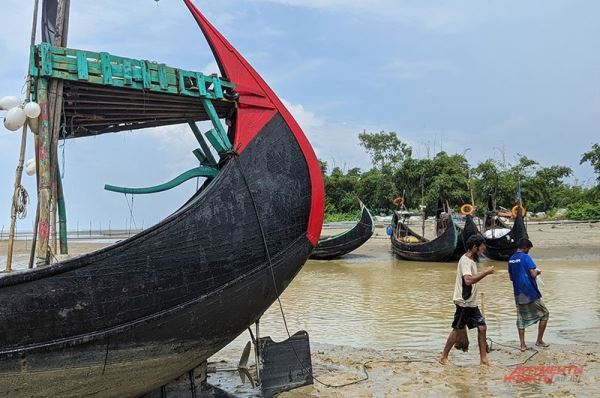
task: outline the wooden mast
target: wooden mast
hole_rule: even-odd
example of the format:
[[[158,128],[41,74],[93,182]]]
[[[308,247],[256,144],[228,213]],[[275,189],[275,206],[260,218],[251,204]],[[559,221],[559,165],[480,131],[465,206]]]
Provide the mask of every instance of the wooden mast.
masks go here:
[[[14,246],[15,231],[16,227],[17,211],[16,206],[19,192],[22,188],[21,184],[25,151],[27,138],[27,122],[23,125],[21,140],[20,153],[16,172],[12,203],[11,208],[11,221],[7,251],[6,270],[9,273],[12,269],[12,261]],[[31,47],[35,44],[39,0],[35,0],[34,5],[31,38]],[[29,101],[31,93],[31,76],[28,72],[26,84],[26,101]]]
[[[39,145],[38,149],[39,167],[38,202],[39,219],[37,229],[37,240],[36,247],[37,255],[36,264],[45,265],[49,263],[51,250],[56,253],[56,215],[58,188],[57,179],[61,177],[58,171],[58,156],[57,151],[59,134],[61,126],[62,100],[63,83],[58,79],[52,79],[40,78],[38,84],[38,100],[42,109],[40,120]],[[51,45],[62,47],[66,47],[69,8],[70,0],[58,0],[56,20],[56,31]],[[49,246],[52,234],[52,248]],[[64,246],[66,250],[66,241]]]

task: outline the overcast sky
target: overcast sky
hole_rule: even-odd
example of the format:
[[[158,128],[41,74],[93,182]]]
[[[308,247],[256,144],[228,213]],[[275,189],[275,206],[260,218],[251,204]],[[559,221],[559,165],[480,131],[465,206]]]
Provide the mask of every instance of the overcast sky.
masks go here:
[[[274,0],[195,1],[198,6],[251,63],[284,100],[303,127],[319,157],[336,166],[369,168],[369,159],[358,145],[358,132],[384,130],[397,132],[401,139],[413,145],[417,156],[423,157],[441,148],[452,153],[471,148],[466,154],[472,163],[490,157],[512,161],[521,152],[545,165],[560,164],[571,166],[578,182],[588,183],[594,178],[590,166],[579,166],[580,155],[599,140],[600,108],[600,1],[536,1]],[[197,165],[191,152],[197,145],[186,125],[159,129],[113,134],[67,142],[64,146],[64,181],[69,227],[107,226],[110,219],[113,227],[123,226],[131,213],[123,195],[103,191],[104,183],[126,186],[157,185]],[[207,72],[216,71],[216,65],[199,29],[181,0],[72,1],[69,47],[162,62],[182,68]],[[27,65],[32,1],[3,0],[0,30],[0,96],[21,94]],[[169,192],[135,197],[132,211],[138,227],[152,225],[181,205],[197,186],[191,181]],[[9,225],[10,205],[20,135],[0,128],[0,227]],[[30,206],[30,216],[18,225],[21,230],[31,229],[34,208]],[[26,188],[35,197],[34,178],[24,176]],[[30,144],[27,158],[33,157]]]

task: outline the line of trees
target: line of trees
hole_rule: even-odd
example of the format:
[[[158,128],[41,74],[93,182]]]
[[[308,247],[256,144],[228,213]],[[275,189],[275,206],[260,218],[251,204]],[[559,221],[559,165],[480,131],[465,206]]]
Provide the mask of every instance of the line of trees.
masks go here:
[[[521,185],[524,206],[531,212],[546,212],[550,217],[559,207],[568,209],[567,217],[574,219],[600,219],[600,144],[594,144],[590,150],[581,156],[580,163],[591,163],[597,175],[597,185],[589,187],[570,184],[565,180],[573,174],[571,168],[559,165],[543,166],[524,155],[520,155],[514,164],[505,164],[489,158],[471,167],[464,154],[451,154],[441,151],[432,158],[420,159],[415,158],[411,147],[399,139],[395,132],[383,132],[359,134],[360,144],[372,158],[372,168],[366,172],[356,167],[346,171],[338,167],[329,170],[327,162],[321,161],[326,193],[326,220],[353,219],[357,213],[357,196],[376,214],[389,214],[393,207],[392,200],[398,196],[404,196],[408,208],[417,208],[423,203],[429,216],[434,213],[438,196],[442,193],[457,210],[462,204],[471,202],[470,192],[472,188],[477,209],[482,213],[489,193],[495,192],[498,206],[511,207],[515,204],[515,192],[517,185]]]

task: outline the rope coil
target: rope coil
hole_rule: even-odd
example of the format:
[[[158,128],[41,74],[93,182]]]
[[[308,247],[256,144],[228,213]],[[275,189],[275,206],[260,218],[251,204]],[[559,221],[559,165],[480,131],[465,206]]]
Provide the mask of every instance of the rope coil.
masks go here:
[[[20,185],[16,188],[15,192],[13,205],[17,216],[20,220],[26,218],[27,214],[27,207],[29,203],[29,195],[27,191],[23,186],[24,185]]]

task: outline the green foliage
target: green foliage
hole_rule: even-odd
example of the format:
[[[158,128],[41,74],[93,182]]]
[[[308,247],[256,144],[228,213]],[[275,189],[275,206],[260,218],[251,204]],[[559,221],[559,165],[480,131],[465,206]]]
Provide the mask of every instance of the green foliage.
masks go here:
[[[371,157],[373,165],[382,169],[387,166],[396,167],[400,165],[404,160],[412,155],[412,148],[398,138],[395,132],[391,132],[387,133],[383,131],[379,133],[368,133],[364,130],[359,136],[360,145],[364,147],[367,152]]]
[[[323,220],[327,223],[336,222],[351,221],[355,221],[355,222],[359,220],[361,216],[360,210],[358,210],[354,212],[344,213],[331,213],[327,212],[325,216],[325,220]]]
[[[394,175],[394,180],[397,192],[402,192],[408,207],[416,208],[421,204],[425,204],[427,214],[434,214],[438,198],[441,194],[452,203],[459,206],[470,201],[468,182],[469,165],[465,157],[459,154],[449,155],[444,152],[440,152],[432,159],[407,159]]]
[[[374,166],[366,172],[356,168],[345,171],[337,167],[327,174],[327,162],[320,161],[324,176],[326,196],[326,221],[337,221],[356,220],[359,215],[358,197],[366,204],[374,214],[390,214],[393,207],[392,200],[398,196],[404,196],[407,207],[415,210],[424,203],[428,215],[434,214],[438,196],[443,195],[457,212],[462,204],[471,203],[471,189],[480,214],[485,210],[489,194],[495,194],[497,206],[512,208],[516,203],[516,189],[520,184],[523,204],[531,212],[546,212],[550,218],[560,208],[569,208],[567,218],[580,219],[600,219],[598,212],[600,200],[600,145],[595,144],[591,151],[582,155],[581,162],[590,162],[599,174],[599,186],[588,188],[566,183],[565,179],[573,174],[569,167],[558,165],[542,166],[536,161],[521,154],[514,164],[501,164],[491,159],[484,160],[472,168],[464,155],[440,152],[430,159],[412,158],[412,149],[404,143],[392,132],[368,133],[364,132],[359,135],[360,142],[371,157]]]
[[[568,211],[567,218],[574,220],[600,220],[600,203],[594,203],[596,204],[588,203],[579,203],[568,206]]]
[[[587,162],[591,164],[594,170],[597,175],[597,182],[600,187],[600,144],[597,143],[593,145],[591,150],[583,154],[580,160],[580,164]]]

